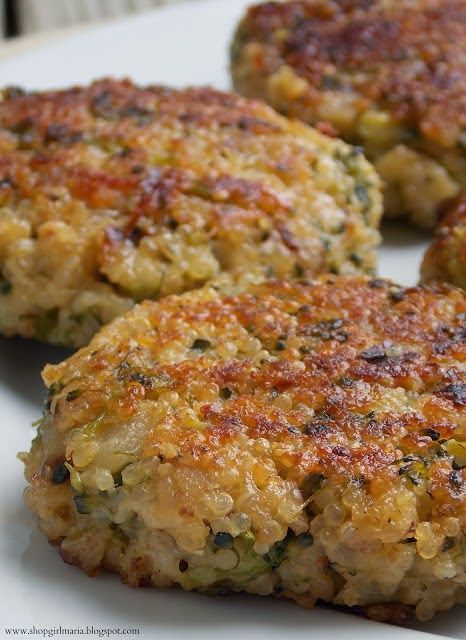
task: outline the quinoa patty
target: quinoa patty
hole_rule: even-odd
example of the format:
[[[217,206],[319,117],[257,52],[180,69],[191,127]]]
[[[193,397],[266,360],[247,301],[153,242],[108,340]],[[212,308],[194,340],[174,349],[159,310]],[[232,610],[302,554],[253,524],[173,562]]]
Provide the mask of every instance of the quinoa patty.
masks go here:
[[[24,455],[27,481],[26,500],[50,541],[59,546],[63,558],[93,576],[102,567],[117,570],[129,585],[179,586],[212,594],[234,591],[287,596],[308,607],[318,600],[351,607],[361,607],[373,618],[406,623],[414,612],[421,621],[466,599],[466,373],[466,293],[446,286],[403,289],[385,280],[351,276],[325,276],[312,283],[263,282],[236,296],[223,296],[210,287],[142,304],[102,329],[89,345],[59,365],[45,367],[43,377],[49,389],[46,410],[30,453]]]
[[[139,301],[193,289],[228,272],[238,280],[259,280],[272,277],[288,278],[330,271],[345,273],[371,272],[375,268],[381,201],[377,176],[359,150],[325,136],[300,123],[289,121],[262,104],[206,88],[181,91],[160,87],[139,88],[128,81],[103,80],[86,87],[54,92],[25,94],[17,89],[4,90],[0,106],[0,333],[15,334],[73,346],[84,345],[101,326]]]
[[[425,255],[421,269],[421,278],[422,282],[445,281],[466,290],[466,196],[462,196],[449,203],[444,212],[432,243]]]
[[[232,71],[235,88],[246,96],[263,98],[281,112],[313,124],[321,122],[326,131],[333,131],[349,141],[362,145],[386,184],[385,200],[386,214],[391,217],[406,215],[421,227],[434,228],[439,203],[457,194],[466,184],[466,0],[292,0],[288,2],[268,2],[251,7],[240,24],[232,48]]]

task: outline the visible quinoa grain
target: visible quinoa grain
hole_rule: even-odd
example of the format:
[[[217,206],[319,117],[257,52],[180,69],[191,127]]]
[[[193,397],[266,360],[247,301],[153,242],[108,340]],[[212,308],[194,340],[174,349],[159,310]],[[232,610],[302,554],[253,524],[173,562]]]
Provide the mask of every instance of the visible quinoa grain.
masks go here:
[[[381,210],[380,181],[364,156],[354,157],[350,168],[337,158],[352,155],[350,146],[297,122],[287,120],[263,104],[206,88],[178,90],[161,87],[140,87],[127,80],[102,79],[82,88],[24,94],[5,91],[0,92],[0,135],[7,135],[8,146],[0,155],[0,334],[24,336],[73,347],[84,345],[105,324],[143,299],[156,299],[201,287],[208,282],[222,291],[243,291],[250,283],[272,278],[309,279],[330,269],[338,273],[369,273],[375,268]],[[370,205],[356,197],[364,181]],[[361,258],[355,263],[350,256],[356,251]],[[284,168],[277,177],[276,164]],[[332,243],[325,250],[322,239]]]
[[[384,216],[391,218],[404,217],[426,229],[434,229],[438,223],[439,206],[466,189],[464,114],[466,110],[466,76],[463,62],[466,51],[466,40],[463,27],[466,20],[466,0],[373,0],[365,2],[291,0],[287,2],[263,2],[249,7],[239,24],[231,48],[231,69],[235,89],[246,96],[262,99],[283,113],[314,125],[329,135],[339,136],[361,146],[384,180]],[[448,250],[428,261],[426,273],[436,266],[460,279],[463,268],[460,251],[453,246],[461,244],[451,235],[446,244],[460,260],[448,260]],[[354,194],[363,206],[371,207],[371,200],[366,181],[361,180]],[[354,150],[344,161],[350,166],[358,154]],[[355,265],[362,256],[357,250],[353,255]]]
[[[282,594],[310,607],[317,600],[363,612],[368,607],[372,616],[397,623],[408,610],[421,621],[464,599],[464,511],[466,502],[463,393],[466,344],[463,333],[466,293],[448,286],[407,288],[402,304],[417,314],[395,313],[386,286],[371,286],[367,277],[325,276],[306,284],[278,280],[227,293],[209,287],[139,305],[101,330],[86,347],[58,365],[48,365],[42,375],[50,391],[48,409],[36,425],[38,434],[24,459],[28,485],[24,497],[50,541],[59,546],[62,557],[92,575],[106,567],[119,571],[128,585],[178,586],[211,594],[242,591],[264,595]],[[192,348],[196,340],[208,341],[208,348]],[[277,340],[286,341],[286,349],[275,350]],[[335,338],[344,329],[346,342]]]

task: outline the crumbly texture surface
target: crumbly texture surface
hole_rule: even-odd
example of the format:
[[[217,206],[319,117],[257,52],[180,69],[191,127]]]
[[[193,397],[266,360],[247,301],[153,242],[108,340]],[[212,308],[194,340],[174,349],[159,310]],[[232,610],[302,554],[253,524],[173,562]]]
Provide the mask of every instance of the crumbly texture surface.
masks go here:
[[[300,123],[287,120],[263,104],[206,88],[181,91],[160,87],[138,87],[127,81],[103,80],[86,87],[54,92],[25,94],[13,88],[0,93],[0,333],[15,334],[72,346],[85,345],[98,328],[142,299],[157,298],[202,286],[205,282],[228,275],[237,282],[277,277],[290,278],[330,271],[345,273],[372,272],[375,266],[381,203],[378,178],[359,150],[332,139]]]
[[[425,254],[421,269],[421,282],[445,281],[466,290],[466,196],[461,196],[446,206],[432,243]]]
[[[386,215],[393,217],[407,215],[413,222],[426,228],[434,228],[439,204],[466,186],[466,0],[291,0],[287,2],[266,2],[250,8],[239,25],[232,47],[232,72],[235,88],[245,95],[263,98],[280,111],[321,127],[363,147],[386,183],[385,198]]]
[[[104,567],[118,571],[129,585],[179,586],[212,594],[236,591],[288,597],[307,607],[318,601],[360,608],[374,619],[403,623],[414,615],[423,620],[466,599],[465,531],[466,527],[466,293],[446,286],[403,289],[384,280],[359,277],[327,276],[311,283],[272,282],[252,287],[249,292],[227,297],[209,287],[137,306],[102,329],[87,346],[59,365],[45,367],[43,377],[49,389],[47,407],[30,453],[24,455],[28,484],[26,500],[50,541],[59,546],[63,558],[93,575]]]

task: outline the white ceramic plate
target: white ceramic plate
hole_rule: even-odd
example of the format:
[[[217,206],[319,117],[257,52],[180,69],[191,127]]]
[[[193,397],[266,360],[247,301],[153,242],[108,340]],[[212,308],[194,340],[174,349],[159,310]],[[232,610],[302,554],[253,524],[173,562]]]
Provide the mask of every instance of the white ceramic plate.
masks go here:
[[[415,630],[406,630],[374,623],[346,614],[324,609],[304,610],[289,602],[255,597],[226,597],[213,599],[176,590],[132,590],[120,584],[116,575],[104,575],[91,580],[76,569],[63,564],[57,553],[36,529],[34,520],[22,505],[21,494],[24,484],[21,465],[15,458],[16,451],[28,449],[33,430],[28,425],[40,416],[43,393],[39,372],[46,361],[58,361],[66,355],[64,351],[20,340],[0,341],[0,417],[1,423],[0,516],[0,636],[6,639],[8,627],[55,630],[56,638],[71,637],[56,632],[56,627],[101,629],[138,628],[139,634],[125,637],[169,640],[183,637],[192,640],[267,638],[271,640],[316,640],[339,638],[354,640],[411,640],[436,637],[466,638],[466,610],[460,607]],[[212,0],[157,10],[122,21],[85,30],[0,62],[0,86],[11,84],[40,89],[84,82],[103,75],[130,76],[140,82],[158,82],[180,86],[188,84],[211,84],[220,88],[228,88],[228,44],[237,19],[246,5],[246,0]],[[385,243],[381,253],[380,273],[406,284],[416,283],[420,259],[428,239],[413,230],[391,227],[385,230]]]

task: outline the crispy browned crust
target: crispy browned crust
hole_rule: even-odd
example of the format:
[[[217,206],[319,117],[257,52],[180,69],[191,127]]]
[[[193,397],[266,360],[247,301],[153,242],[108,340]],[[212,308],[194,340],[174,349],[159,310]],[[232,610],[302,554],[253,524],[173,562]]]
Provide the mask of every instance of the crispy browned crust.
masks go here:
[[[160,87],[140,88],[127,81],[103,80],[89,86],[54,92],[24,94],[16,89],[5,90],[0,106],[0,137],[1,205],[12,206],[27,195],[32,198],[47,197],[47,189],[65,185],[73,196],[92,208],[135,209],[125,231],[130,236],[141,217],[151,213],[158,225],[170,222],[169,212],[181,194],[196,195],[215,202],[235,205],[240,209],[256,209],[271,214],[285,214],[289,208],[272,190],[262,183],[207,171],[204,180],[183,167],[187,141],[182,139],[193,130],[231,129],[231,136],[278,136],[285,133],[286,122],[263,105],[209,88],[194,88],[181,91]],[[138,138],[151,132],[156,136],[164,124],[170,132],[178,125],[180,138],[173,141],[173,153],[178,155],[178,161],[166,162],[167,167],[151,167],[150,154],[157,150],[143,146]],[[89,144],[106,153],[112,144],[119,148],[116,153],[92,160],[86,152]],[[276,170],[285,174],[289,168],[285,164]],[[243,213],[232,209],[230,217]]]
[[[325,96],[328,92],[353,93],[358,97],[354,105],[361,112],[374,107],[390,111],[396,120],[406,125],[416,127],[424,138],[443,147],[451,148],[460,143],[466,122],[466,0],[430,0],[383,2],[379,0],[307,0],[293,0],[284,3],[268,2],[250,8],[239,27],[233,47],[233,72],[237,88],[247,95],[264,97],[264,80],[285,64],[309,84],[299,100],[289,102],[289,114],[299,116],[305,111],[311,115]],[[242,60],[244,47],[255,45],[253,62]]]
[[[421,269],[421,278],[423,282],[444,281],[466,289],[466,196],[461,196],[448,204],[445,208],[439,225],[436,231],[435,238],[425,254]]]
[[[146,303],[103,330],[91,344],[63,363],[46,369],[45,378],[53,393],[59,390],[59,405],[55,407],[55,425],[61,431],[75,422],[73,416],[85,409],[85,422],[91,422],[104,412],[112,424],[138,414],[140,403],[155,400],[162,391],[175,391],[189,403],[196,399],[186,391],[201,377],[204,384],[230,389],[230,398],[201,405],[200,416],[206,425],[202,440],[195,429],[187,429],[173,414],[162,437],[177,447],[179,463],[208,471],[216,466],[216,449],[243,434],[275,443],[275,462],[287,478],[297,481],[301,488],[309,475],[321,473],[339,483],[359,475],[378,484],[398,482],[404,456],[435,456],[429,470],[432,509],[438,514],[460,513],[464,507],[463,471],[453,472],[450,458],[436,457],[440,440],[448,440],[465,421],[466,381],[461,365],[466,357],[465,327],[466,300],[463,292],[442,286],[438,288],[418,287],[404,290],[379,279],[332,277],[309,286],[277,282],[255,288],[254,293],[208,300],[194,293],[181,297],[169,297],[157,303]],[[216,336],[219,340],[226,326],[231,339],[246,329],[268,353],[259,366],[246,357],[228,358],[216,353]],[[202,334],[202,327],[211,327],[210,347],[203,354],[190,350],[180,362],[162,364],[164,351],[174,342],[184,339],[176,326],[182,322]],[[384,399],[387,389],[402,389],[414,395],[416,407],[394,414]],[[299,408],[285,413],[270,401],[282,392],[291,396],[293,406],[306,405],[316,410],[314,420],[304,425]],[[155,455],[161,442],[156,424],[145,442],[145,456]],[[67,391],[76,388],[75,377],[79,370],[79,397],[72,402],[66,401]],[[146,328],[127,336],[131,323]],[[449,478],[454,472],[458,476],[459,486]],[[433,440],[430,428],[439,433]]]
[[[386,280],[360,277],[327,276],[311,283],[268,282],[235,296],[222,294],[209,287],[139,305],[102,329],[87,346],[62,363],[45,367],[43,377],[49,389],[47,409],[26,462],[26,500],[48,538],[59,542],[64,559],[92,575],[102,568],[116,569],[129,585],[179,586],[215,594],[236,591],[281,595],[308,607],[319,601],[353,607],[378,620],[407,624],[412,612],[423,620],[463,599],[466,514],[466,376],[465,292],[443,285],[402,289]],[[218,547],[218,535],[239,554]],[[229,565],[220,565],[223,551],[230,554]]]
[[[314,274],[331,270],[349,272],[371,271],[374,264],[380,203],[377,176],[360,153],[301,124],[290,122],[262,103],[206,88],[178,90],[161,87],[137,87],[129,81],[106,80],[68,90],[26,94],[14,88],[2,92],[0,103],[0,231],[7,240],[0,244],[0,292],[6,320],[0,308],[0,330],[68,344],[85,344],[96,328],[141,299],[158,297],[194,288],[223,272],[254,270],[262,277],[293,277],[298,273]],[[92,309],[80,309],[80,292],[96,297]],[[93,330],[76,328],[76,318],[92,315]],[[42,298],[25,290],[28,281],[35,279]],[[48,284],[56,280],[54,288],[46,294]],[[57,276],[57,264],[64,270]],[[318,159],[326,159],[322,169]]]
[[[127,81],[102,80],[89,86],[56,92],[24,94],[8,89],[0,106],[0,140],[5,146],[0,157],[2,206],[13,206],[27,195],[34,198],[47,196],[47,190],[62,186],[70,190],[71,195],[93,209],[110,208],[133,212],[126,227],[115,234],[108,228],[107,241],[116,242],[133,235],[140,219],[145,215],[152,215],[154,223],[162,225],[170,222],[170,211],[182,193],[194,194],[246,208],[253,203],[270,210],[285,208],[263,184],[252,181],[235,179],[230,176],[206,176],[206,184],[197,182],[184,168],[150,167],[149,155],[156,150],[140,144],[137,138],[152,129],[154,125],[165,124],[170,131],[177,124],[187,123],[200,129],[229,128],[255,135],[272,135],[281,132],[280,124],[267,119],[267,112],[262,112],[263,119],[250,108],[253,103],[207,88],[179,91],[161,87],[140,88]],[[92,162],[86,153],[86,145],[92,144],[106,152],[106,145],[114,145],[119,148],[117,153]],[[12,149],[8,153],[8,141]]]

